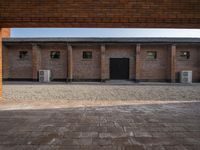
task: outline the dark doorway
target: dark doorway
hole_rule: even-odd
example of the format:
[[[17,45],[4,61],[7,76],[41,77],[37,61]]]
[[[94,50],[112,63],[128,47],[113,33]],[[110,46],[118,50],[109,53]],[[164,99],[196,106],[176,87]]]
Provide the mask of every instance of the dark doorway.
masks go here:
[[[129,79],[129,59],[127,58],[110,58],[110,79]]]

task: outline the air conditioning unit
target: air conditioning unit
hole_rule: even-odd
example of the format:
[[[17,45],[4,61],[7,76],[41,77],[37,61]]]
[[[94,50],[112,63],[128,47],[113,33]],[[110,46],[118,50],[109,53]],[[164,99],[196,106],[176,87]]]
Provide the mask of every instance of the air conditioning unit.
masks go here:
[[[51,80],[51,71],[49,70],[39,70],[39,82],[50,82]]]
[[[192,71],[181,71],[180,76],[180,82],[183,83],[192,83]]]

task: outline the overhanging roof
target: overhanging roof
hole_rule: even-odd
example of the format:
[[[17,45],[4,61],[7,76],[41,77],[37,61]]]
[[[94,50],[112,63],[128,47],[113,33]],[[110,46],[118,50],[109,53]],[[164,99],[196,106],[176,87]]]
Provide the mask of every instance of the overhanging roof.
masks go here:
[[[77,37],[75,38],[3,38],[3,43],[41,43],[79,43],[200,43],[200,38],[92,38],[94,37],[88,38],[83,38]]]

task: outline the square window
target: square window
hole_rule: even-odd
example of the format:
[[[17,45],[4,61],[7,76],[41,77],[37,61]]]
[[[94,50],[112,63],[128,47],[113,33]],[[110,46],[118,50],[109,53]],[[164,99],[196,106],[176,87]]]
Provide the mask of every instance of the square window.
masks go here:
[[[50,59],[59,59],[60,57],[60,51],[51,51],[50,57],[52,58]]]
[[[19,58],[20,60],[24,60],[28,59],[28,51],[19,51]]]
[[[148,51],[147,54],[147,59],[152,60],[158,59],[157,58],[157,52],[155,51]]]
[[[84,51],[83,54],[83,59],[92,59],[92,52],[90,51]]]
[[[183,59],[189,59],[190,57],[190,52],[188,51],[181,51],[180,54],[180,58]]]

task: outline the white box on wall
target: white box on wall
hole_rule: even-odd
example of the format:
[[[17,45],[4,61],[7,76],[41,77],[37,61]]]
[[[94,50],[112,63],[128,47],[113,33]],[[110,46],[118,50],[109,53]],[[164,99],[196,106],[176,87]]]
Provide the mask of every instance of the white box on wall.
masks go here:
[[[192,83],[192,71],[184,70],[185,71],[181,71],[180,76],[180,82],[183,83]]]
[[[39,82],[50,82],[51,80],[51,71],[49,70],[39,70]]]

